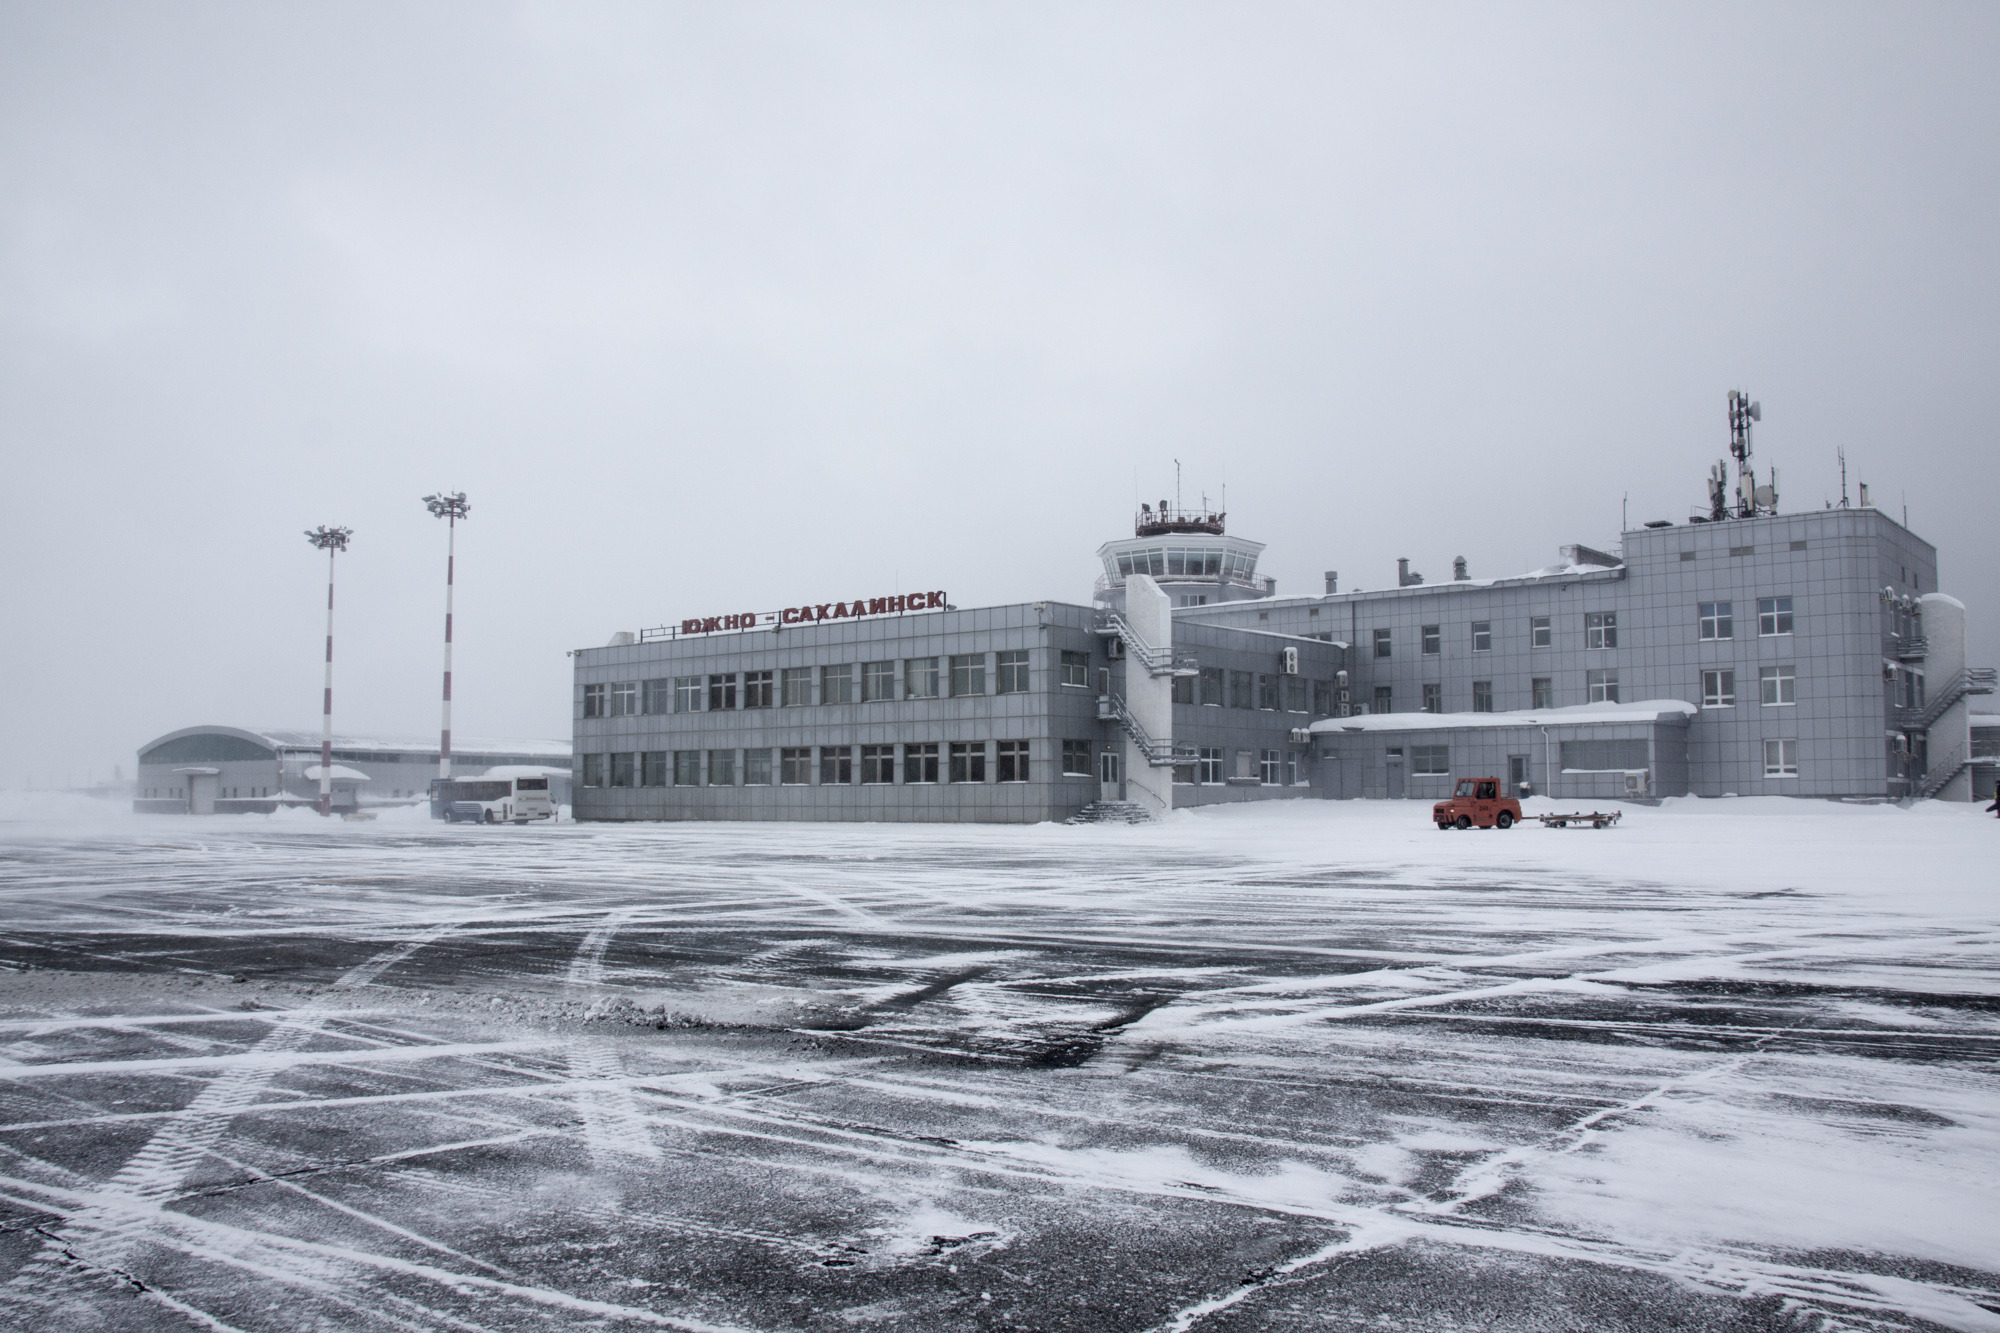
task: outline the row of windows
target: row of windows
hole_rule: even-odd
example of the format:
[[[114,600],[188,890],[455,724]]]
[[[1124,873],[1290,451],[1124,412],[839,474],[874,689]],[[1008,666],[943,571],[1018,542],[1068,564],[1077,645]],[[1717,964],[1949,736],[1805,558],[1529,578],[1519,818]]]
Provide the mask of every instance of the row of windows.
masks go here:
[[[1234,771],[1230,772],[1228,751],[1222,747],[1200,747],[1196,764],[1175,766],[1172,780],[1179,785],[1226,785],[1229,781],[1252,782],[1262,786],[1307,785],[1308,781],[1301,753],[1268,748],[1259,750],[1239,749],[1234,752]]]
[[[1768,637],[1793,634],[1794,617],[1792,596],[1758,598],[1759,636]],[[1733,602],[1706,602],[1697,604],[1698,635],[1703,641],[1734,638]],[[1616,611],[1585,613],[1584,636],[1586,650],[1601,650],[1619,647]],[[1553,629],[1551,616],[1529,617],[1529,646],[1534,649],[1553,648]],[[1491,651],[1493,644],[1492,621],[1475,621],[1470,624],[1471,651],[1478,653]],[[1442,625],[1422,625],[1419,630],[1419,648],[1422,655],[1439,655],[1442,650]],[[1393,658],[1394,636],[1391,628],[1373,629],[1374,656],[1379,659]]]
[[[1793,597],[1758,598],[1758,637],[1790,636],[1794,631]],[[1731,601],[1698,603],[1699,638],[1704,641],[1728,640],[1734,638],[1734,607]]]
[[[1178,704],[1230,707],[1271,711],[1308,712],[1321,716],[1332,716],[1334,700],[1333,680],[1308,680],[1304,677],[1218,668],[1201,668],[1199,677],[1181,676],[1173,679],[1172,700]]]
[[[1759,695],[1762,706],[1787,706],[1796,704],[1796,668],[1790,664],[1759,668]],[[1704,707],[1731,707],[1736,703],[1735,670],[1728,669],[1701,671],[1700,676],[1702,703]],[[1616,667],[1586,671],[1586,698],[1588,703],[1621,702],[1620,672]],[[1529,708],[1538,710],[1554,708],[1552,677],[1531,677]],[[1472,712],[1487,713],[1495,711],[1493,681],[1473,681],[1472,686]],[[1422,684],[1421,712],[1444,713],[1443,686],[1439,683]],[[1395,712],[1393,685],[1374,686],[1372,713]]]
[[[589,787],[831,785],[883,785],[980,784],[987,782],[989,770],[1000,783],[1025,783],[1033,778],[1028,740],[996,741],[989,767],[989,742],[920,743],[709,750],[619,752],[582,755],[582,786]],[[1064,740],[1061,744],[1061,772],[1067,776],[1090,776],[1093,744],[1087,740]]]
[[[266,787],[254,787],[248,788],[230,787],[218,789],[217,794],[218,799],[263,799],[269,797],[271,789]],[[185,799],[185,790],[178,787],[160,788],[145,788],[140,794],[140,799]]]
[[[1644,739],[1560,741],[1561,768],[1566,772],[1606,772],[1633,771],[1649,767],[1648,745]],[[1764,772],[1766,777],[1792,777],[1798,774],[1798,741],[1774,738],[1764,741]],[[1408,771],[1414,776],[1449,776],[1452,771],[1449,745],[1410,746]],[[1400,756],[1400,749],[1389,749],[1389,756]]]
[[[988,694],[987,653],[968,654],[810,667],[772,669],[585,685],[582,716],[588,718],[804,706],[818,704],[839,704],[896,700],[899,678],[904,700]],[[1029,650],[1010,650],[994,654],[993,694],[1026,693],[1030,688]],[[1060,683],[1068,687],[1088,688],[1089,654],[1066,650],[1061,653]]]

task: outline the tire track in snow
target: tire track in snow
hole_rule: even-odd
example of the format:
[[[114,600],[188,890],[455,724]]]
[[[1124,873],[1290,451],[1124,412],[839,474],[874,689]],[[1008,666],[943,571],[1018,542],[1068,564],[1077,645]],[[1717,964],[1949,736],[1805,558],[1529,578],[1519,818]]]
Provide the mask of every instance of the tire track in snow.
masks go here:
[[[570,1046],[569,1067],[573,1079],[602,1086],[585,1087],[577,1093],[576,1102],[583,1121],[584,1138],[594,1165],[604,1170],[621,1166],[621,1159],[638,1158],[658,1163],[662,1157],[630,1086],[613,1083],[623,1075],[623,1065],[613,1041],[602,1036],[580,1036]],[[568,967],[566,986],[580,991],[602,985],[603,956],[612,939],[634,914],[631,910],[612,912],[583,937]]]
[[[221,1140],[237,1115],[258,1099],[276,1072],[295,1063],[287,1058],[317,1036],[337,1012],[332,1006],[313,1006],[298,1010],[275,1026],[250,1050],[252,1055],[278,1058],[233,1065],[209,1081],[181,1117],[167,1123],[107,1182],[89,1193],[93,1201],[69,1213],[61,1228],[0,1292],[8,1299],[46,1308],[66,1295],[68,1269],[78,1262],[108,1273],[127,1274],[133,1254],[155,1231],[167,1205]],[[452,931],[448,923],[379,953],[342,976],[334,985],[342,990],[366,987],[389,969]]]

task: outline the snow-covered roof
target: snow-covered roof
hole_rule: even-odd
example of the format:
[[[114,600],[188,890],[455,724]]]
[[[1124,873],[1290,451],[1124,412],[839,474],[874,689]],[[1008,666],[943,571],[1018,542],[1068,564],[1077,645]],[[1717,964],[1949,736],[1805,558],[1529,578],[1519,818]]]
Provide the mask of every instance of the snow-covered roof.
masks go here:
[[[337,783],[354,783],[367,782],[371,780],[367,774],[347,766],[336,764],[326,770],[330,775],[330,781]],[[308,781],[318,781],[322,773],[322,767],[316,763],[304,769],[303,776]]]
[[[1696,705],[1679,699],[1657,699],[1622,703],[1598,703],[1548,709],[1483,713],[1389,713],[1325,719],[1311,724],[1310,731],[1317,733],[1437,730],[1539,726],[1552,727],[1614,722],[1683,721],[1700,711]]]

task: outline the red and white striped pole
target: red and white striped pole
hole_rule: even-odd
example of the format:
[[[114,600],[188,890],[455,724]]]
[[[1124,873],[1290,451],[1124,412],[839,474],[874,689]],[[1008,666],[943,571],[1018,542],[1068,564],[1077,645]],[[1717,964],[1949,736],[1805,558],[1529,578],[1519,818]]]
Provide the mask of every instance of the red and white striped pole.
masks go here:
[[[331,776],[333,624],[334,592],[334,556],[347,547],[352,530],[344,528],[330,528],[323,525],[305,534],[313,546],[327,551],[329,560],[322,741],[317,809],[323,817],[331,814]]]
[[[451,715],[453,608],[455,573],[455,525],[457,518],[469,516],[469,504],[463,492],[439,493],[425,497],[426,506],[434,516],[448,518],[447,594],[444,632],[444,658],[439,778],[451,778]]]

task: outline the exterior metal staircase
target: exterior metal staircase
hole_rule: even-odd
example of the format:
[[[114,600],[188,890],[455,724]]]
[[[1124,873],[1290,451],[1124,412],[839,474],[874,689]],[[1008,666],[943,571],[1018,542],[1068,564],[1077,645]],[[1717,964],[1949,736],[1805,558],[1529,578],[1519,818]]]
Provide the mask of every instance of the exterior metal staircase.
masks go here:
[[[1128,658],[1140,662],[1151,676],[1195,676],[1199,674],[1198,660],[1191,654],[1179,653],[1170,648],[1156,648],[1136,633],[1122,615],[1114,610],[1099,613],[1094,628],[1100,635],[1114,635],[1124,644]]]
[[[1968,694],[1993,694],[2000,688],[2000,670],[1990,667],[1973,667],[1958,671],[1930,696],[1922,708],[1900,708],[1896,710],[1897,726],[1907,730],[1926,730],[1950,707]]]
[[[1933,764],[1916,785],[1913,795],[1916,799],[1932,799],[1948,784],[1972,763],[1967,743],[1961,742],[1939,763]]]
[[[1149,766],[1163,768],[1197,763],[1198,756],[1193,747],[1178,747],[1169,742],[1156,742],[1143,728],[1129,710],[1123,698],[1115,694],[1100,694],[1098,698],[1098,715],[1100,720],[1118,722],[1144,754]]]

